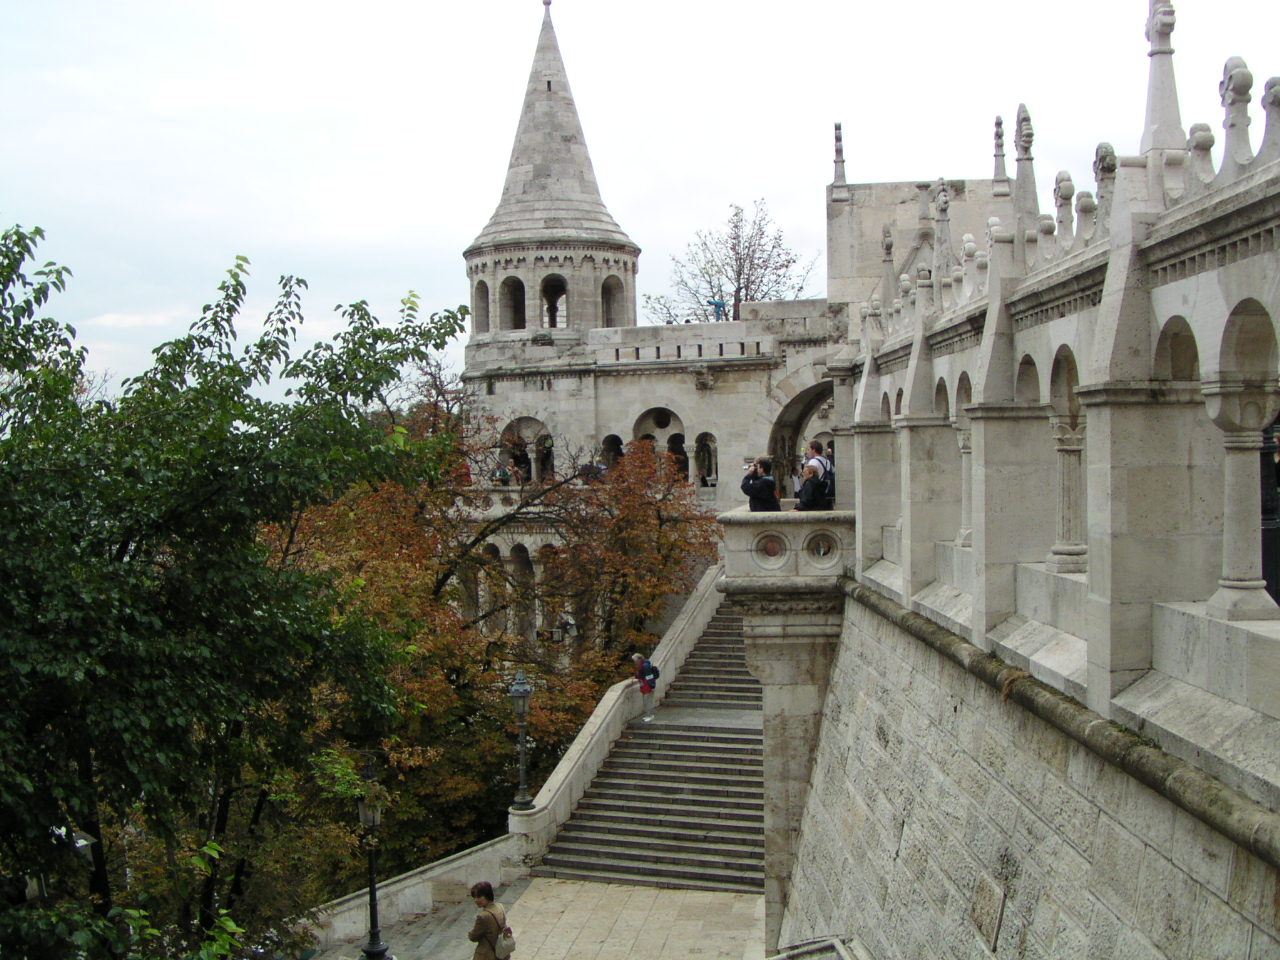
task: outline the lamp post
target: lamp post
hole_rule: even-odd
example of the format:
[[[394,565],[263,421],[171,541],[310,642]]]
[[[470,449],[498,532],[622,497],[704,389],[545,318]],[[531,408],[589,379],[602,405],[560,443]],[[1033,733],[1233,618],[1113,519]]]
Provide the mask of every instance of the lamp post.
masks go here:
[[[371,792],[358,801],[358,812],[360,821],[365,831],[364,841],[368,852],[369,932],[368,943],[361,949],[366,960],[384,960],[390,947],[382,942],[378,916],[377,889],[377,845],[376,834],[381,821],[382,805],[376,794]],[[376,788],[371,769],[366,771],[366,784]]]
[[[527,788],[526,728],[530,698],[534,688],[527,681],[524,671],[520,669],[509,690],[509,695],[513,710],[518,719],[519,777],[519,788],[511,807],[515,810],[530,810],[535,806]]]

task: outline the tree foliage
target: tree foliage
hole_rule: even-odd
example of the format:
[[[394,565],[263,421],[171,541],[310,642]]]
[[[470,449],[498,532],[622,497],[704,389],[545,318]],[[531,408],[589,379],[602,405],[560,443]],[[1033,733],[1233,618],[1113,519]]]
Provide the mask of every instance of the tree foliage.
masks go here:
[[[413,488],[395,482],[353,487],[339,502],[305,511],[291,528],[273,527],[270,533],[279,562],[331,572],[363,611],[396,637],[397,657],[391,676],[399,699],[401,720],[381,744],[396,798],[380,842],[388,870],[407,869],[502,833],[515,775],[515,725],[506,694],[516,669],[523,669],[536,688],[529,722],[531,783],[535,786],[548,774],[610,683],[617,681],[627,652],[652,649],[658,638],[647,629],[670,597],[691,588],[694,575],[715,555],[715,518],[696,503],[695,489],[646,443],[602,476],[565,462],[558,480],[498,490],[472,480],[487,475],[500,440],[492,426],[469,415],[464,398],[431,368],[420,382],[419,401],[403,419],[411,438],[447,435],[453,445],[438,476]],[[557,531],[556,543],[539,552],[540,577],[523,576],[493,555],[492,543],[550,527]]]
[[[442,374],[432,353],[460,328],[463,307],[423,319],[411,294],[395,324],[380,324],[362,301],[339,309],[345,326],[332,342],[296,351],[304,282],[286,276],[260,336],[242,344],[235,331],[246,295],[247,261],[238,259],[187,335],[156,348],[153,366],[111,399],[89,389],[74,330],[40,314],[68,274],[54,265],[29,266],[41,233],[14,228],[0,236],[0,583],[0,697],[0,869],[9,897],[0,903],[0,955],[93,958],[246,956],[296,945],[288,920],[361,883],[352,800],[370,790],[362,769],[376,764],[390,807],[380,839],[387,871],[410,868],[501,832],[514,782],[514,724],[506,693],[515,668],[524,668],[537,687],[529,720],[533,786],[547,775],[631,650],[653,648],[653,619],[714,555],[715,525],[671,459],[640,444],[603,475],[562,458],[559,478],[498,491],[472,479],[489,475],[501,439]],[[538,556],[542,577],[523,576],[495,558],[492,544],[552,527],[560,538]],[[43,879],[46,894],[30,904],[14,889],[30,876]],[[287,400],[263,400],[263,387],[284,377]]]
[[[49,296],[66,282],[64,269],[28,266],[40,233],[13,228],[0,237],[0,583],[0,655],[7,665],[0,686],[0,875],[44,877],[49,893],[42,902],[0,913],[0,952],[34,950],[44,956],[121,956],[145,927],[161,930],[154,956],[176,955],[226,933],[222,909],[251,912],[249,859],[226,857],[219,842],[236,807],[287,806],[290,781],[326,748],[337,706],[347,727],[392,723],[396,702],[386,678],[396,651],[380,624],[354,607],[332,576],[272,563],[258,536],[263,523],[284,522],[307,506],[331,502],[354,484],[390,481],[415,484],[439,471],[440,447],[387,430],[395,411],[372,416],[406,364],[426,357],[460,329],[460,310],[420,318],[415,297],[406,298],[398,323],[384,327],[361,302],[342,309],[347,328],[333,342],[296,354],[302,281],[286,277],[260,336],[241,347],[234,328],[246,295],[247,262],[239,257],[189,333],[156,349],[151,370],[125,383],[118,399],[83,399],[83,353],[71,328],[39,315]],[[263,400],[260,389],[280,375],[291,381],[289,402]],[[273,840],[258,816],[259,843]]]
[[[647,311],[655,322],[676,323],[690,321],[739,320],[741,303],[799,298],[816,259],[803,264],[799,256],[786,245],[782,232],[774,223],[763,200],[755,201],[749,216],[740,205],[731,205],[731,214],[721,231],[698,231],[682,257],[672,256],[671,295],[644,295]],[[713,302],[721,304],[719,317]]]

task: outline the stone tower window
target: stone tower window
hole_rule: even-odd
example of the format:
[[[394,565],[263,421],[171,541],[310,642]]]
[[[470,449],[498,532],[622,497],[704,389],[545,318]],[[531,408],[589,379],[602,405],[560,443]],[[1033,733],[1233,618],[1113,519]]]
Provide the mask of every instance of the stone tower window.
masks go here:
[[[489,289],[486,281],[480,280],[475,284],[473,295],[472,313],[473,317],[473,332],[479,334],[490,333],[490,318]]]
[[[567,327],[569,323],[568,309],[567,284],[564,278],[558,275],[550,275],[543,279],[541,287],[542,326],[548,328]]]
[[[624,294],[622,281],[616,276],[609,276],[603,283],[601,291],[601,312],[602,324],[605,328],[622,326],[624,322],[623,312],[624,308]]]
[[[515,277],[508,277],[502,281],[499,292],[500,330],[522,330],[526,328],[525,300],[525,288],[523,282]]]

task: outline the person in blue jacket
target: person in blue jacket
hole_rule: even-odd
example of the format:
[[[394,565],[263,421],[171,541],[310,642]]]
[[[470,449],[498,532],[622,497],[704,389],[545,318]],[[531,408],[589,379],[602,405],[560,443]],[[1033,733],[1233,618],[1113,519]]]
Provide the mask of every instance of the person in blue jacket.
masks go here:
[[[642,722],[651,722],[654,718],[654,693],[656,686],[656,681],[660,674],[658,668],[654,665],[640,653],[635,653],[632,657],[635,668],[635,678],[638,684],[643,700],[643,713],[641,718]]]
[[[772,461],[766,457],[760,457],[749,467],[741,485],[742,492],[748,496],[750,512],[780,511],[776,482],[772,474]]]

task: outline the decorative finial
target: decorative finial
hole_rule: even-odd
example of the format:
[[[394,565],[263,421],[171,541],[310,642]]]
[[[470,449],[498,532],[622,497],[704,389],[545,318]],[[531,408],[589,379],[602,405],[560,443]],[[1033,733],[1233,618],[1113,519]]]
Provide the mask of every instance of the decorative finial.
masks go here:
[[[552,0],[542,0],[544,6],[548,8],[552,5],[551,4]]]
[[[1019,104],[1016,120],[1015,148],[1018,160],[1030,160],[1034,135],[1029,112],[1024,104]]]
[[[835,164],[834,183],[843,185],[846,181],[845,161],[843,147],[842,124],[838,122],[834,126],[835,148]]]
[[[1001,116],[996,116],[994,134],[994,163],[993,182],[997,185],[993,191],[995,195],[1008,196],[1008,191],[1007,183],[1008,179],[1005,161],[1005,154],[1003,121]]]

